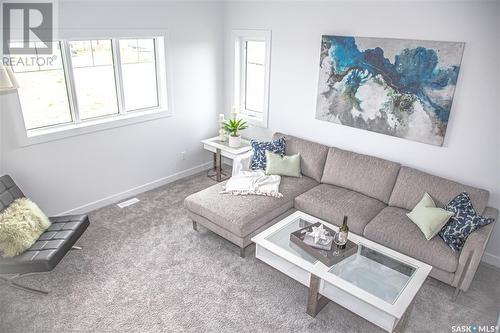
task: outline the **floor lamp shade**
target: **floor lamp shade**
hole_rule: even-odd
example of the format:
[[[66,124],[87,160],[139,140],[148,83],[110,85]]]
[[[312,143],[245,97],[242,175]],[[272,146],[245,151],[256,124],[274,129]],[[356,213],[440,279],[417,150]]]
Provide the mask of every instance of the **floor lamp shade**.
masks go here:
[[[10,67],[5,66],[2,64],[0,64],[0,91],[5,91],[14,90],[18,88],[18,84],[16,78],[15,80],[15,76]]]

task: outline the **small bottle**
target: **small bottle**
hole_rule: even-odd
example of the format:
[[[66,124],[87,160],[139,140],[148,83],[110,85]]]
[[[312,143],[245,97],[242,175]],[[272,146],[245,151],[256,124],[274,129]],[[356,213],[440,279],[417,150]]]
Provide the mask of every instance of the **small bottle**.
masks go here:
[[[347,221],[348,217],[346,216],[344,216],[342,225],[341,226],[339,230],[339,239],[341,243],[343,243],[344,244],[339,247],[342,249],[343,249],[347,246],[346,245],[348,238],[349,228],[347,224]]]

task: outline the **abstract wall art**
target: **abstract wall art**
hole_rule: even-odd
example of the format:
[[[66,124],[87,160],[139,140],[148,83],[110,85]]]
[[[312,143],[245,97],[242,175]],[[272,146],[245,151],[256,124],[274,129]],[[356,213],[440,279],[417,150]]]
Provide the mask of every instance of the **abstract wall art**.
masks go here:
[[[420,142],[441,146],[444,140],[465,43],[376,38],[367,38],[323,35],[321,47],[319,83],[316,113],[316,119],[327,121]]]

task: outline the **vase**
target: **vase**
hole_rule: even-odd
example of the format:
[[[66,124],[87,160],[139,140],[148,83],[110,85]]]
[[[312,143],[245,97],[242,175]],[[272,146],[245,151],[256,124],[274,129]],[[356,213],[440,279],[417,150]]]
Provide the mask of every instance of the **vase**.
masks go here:
[[[241,136],[235,136],[229,135],[229,142],[228,142],[230,147],[235,148],[236,148],[240,147],[241,143]]]
[[[226,139],[226,134],[224,130],[221,128],[219,132],[219,141],[224,142],[225,142],[227,138]]]

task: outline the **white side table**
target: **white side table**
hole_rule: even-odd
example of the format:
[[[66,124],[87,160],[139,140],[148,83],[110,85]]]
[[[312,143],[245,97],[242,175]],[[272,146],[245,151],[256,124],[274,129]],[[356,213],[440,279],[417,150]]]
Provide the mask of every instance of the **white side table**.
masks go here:
[[[221,160],[221,156],[228,158],[232,160],[241,155],[246,153],[252,149],[251,145],[249,140],[242,139],[241,146],[237,148],[233,148],[228,146],[228,141],[221,142],[218,137],[219,136],[207,139],[201,141],[205,149],[212,152],[214,157],[213,169],[212,172],[215,171],[215,174],[211,175],[207,175],[218,182],[229,178],[229,175],[223,174]]]

